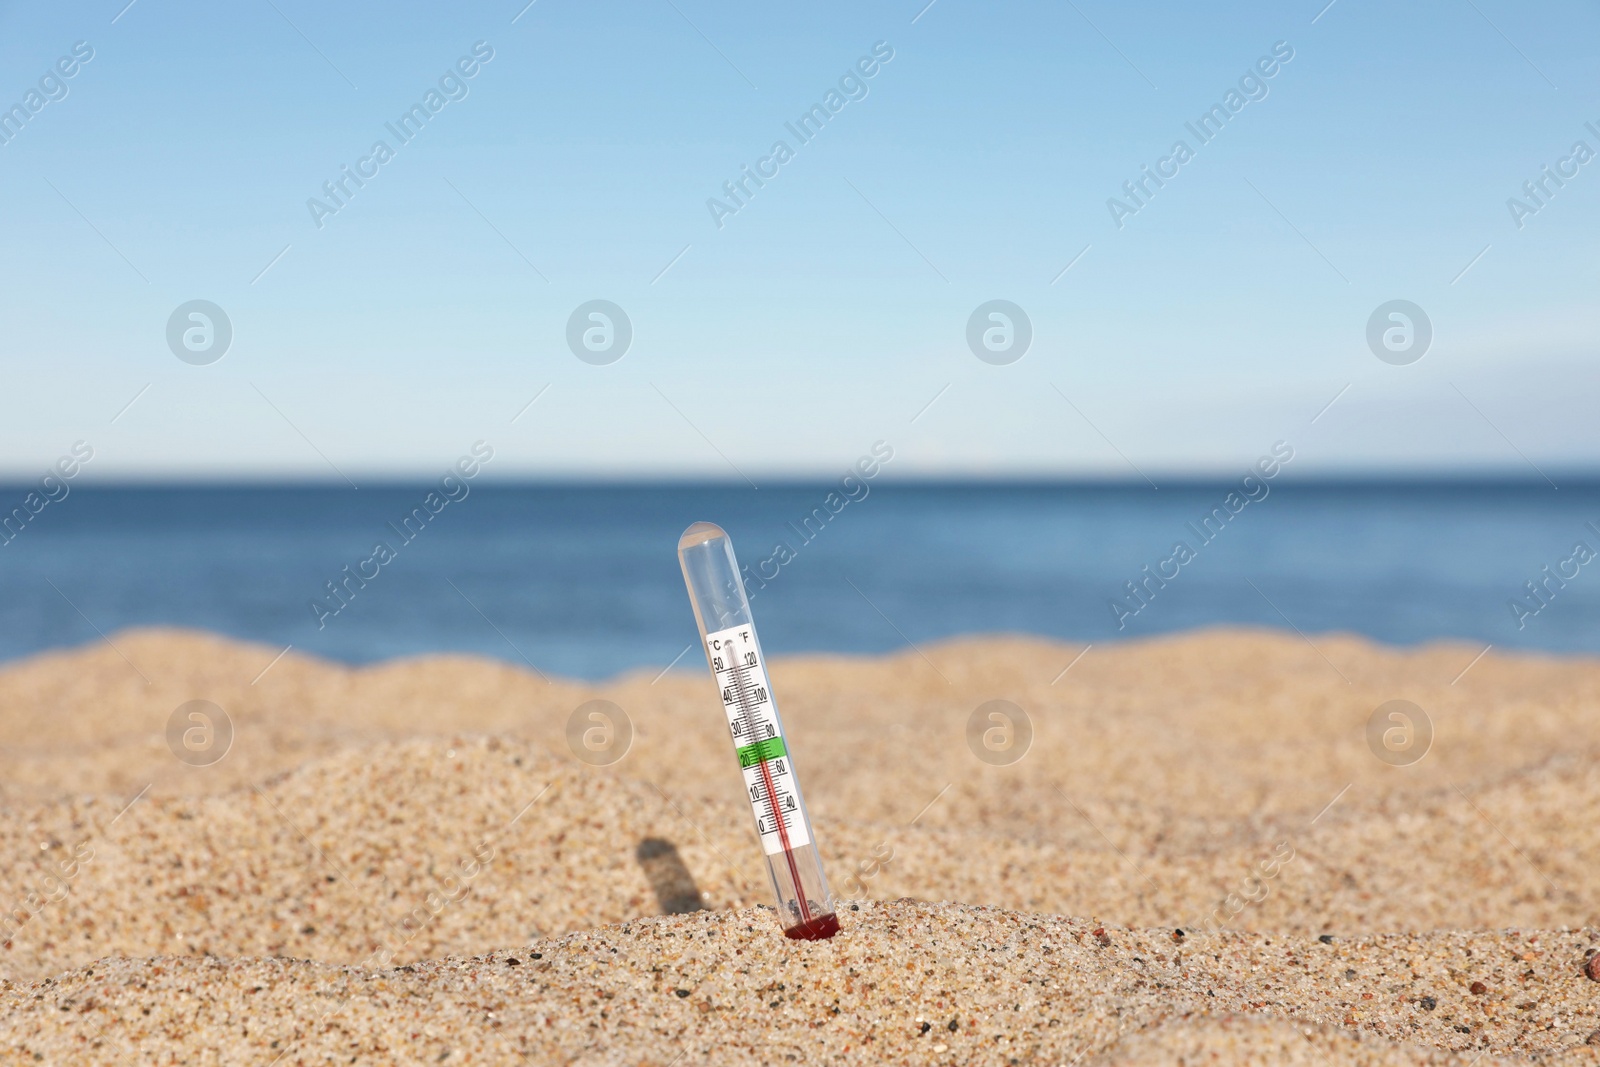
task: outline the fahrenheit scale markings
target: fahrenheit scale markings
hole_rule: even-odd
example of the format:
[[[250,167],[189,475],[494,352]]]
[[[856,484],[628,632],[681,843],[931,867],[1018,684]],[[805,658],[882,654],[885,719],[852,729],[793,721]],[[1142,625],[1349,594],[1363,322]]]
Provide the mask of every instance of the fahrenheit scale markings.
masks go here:
[[[709,656],[728,718],[764,853],[774,855],[811,843],[810,835],[795,796],[793,772],[770,696],[770,688],[751,627],[743,626],[718,631],[706,637]]]

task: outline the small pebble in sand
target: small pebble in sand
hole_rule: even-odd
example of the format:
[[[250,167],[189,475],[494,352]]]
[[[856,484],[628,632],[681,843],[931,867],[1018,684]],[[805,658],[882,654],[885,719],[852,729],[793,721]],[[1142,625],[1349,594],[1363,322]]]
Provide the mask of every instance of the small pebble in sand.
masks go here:
[[[1473,981],[1469,988],[1471,993],[1475,995],[1482,995],[1488,992],[1487,986],[1481,981]]]
[[[1426,1011],[1433,1011],[1437,1006],[1436,998],[1429,996],[1420,997],[1417,1003]]]
[[[1585,975],[1591,980],[1600,982],[1600,954],[1590,954],[1583,969]]]
[[[1596,1030],[1589,1035],[1585,1040],[1585,1044],[1591,1046],[1600,1046],[1600,1030]]]
[[[1319,936],[1318,940],[1323,944],[1332,944],[1335,939],[1333,935],[1325,934]]]

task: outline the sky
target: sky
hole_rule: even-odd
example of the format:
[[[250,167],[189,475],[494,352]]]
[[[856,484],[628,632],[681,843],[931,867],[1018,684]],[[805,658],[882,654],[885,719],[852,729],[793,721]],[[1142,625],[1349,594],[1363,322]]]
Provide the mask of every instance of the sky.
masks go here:
[[[0,479],[33,479],[84,440],[95,450],[81,477],[94,481],[432,478],[485,440],[494,478],[763,478],[831,476],[885,440],[896,450],[895,476],[1151,478],[1240,472],[1282,440],[1296,448],[1295,474],[1492,472],[1533,479],[1600,468],[1597,229],[1600,199],[1600,8],[1559,1],[1532,11],[1504,0],[1190,4],[895,2],[723,5],[697,0],[392,4],[379,13],[288,0],[0,4],[0,107],[22,106],[1,129]],[[724,185],[758,169],[769,176],[732,198]]]

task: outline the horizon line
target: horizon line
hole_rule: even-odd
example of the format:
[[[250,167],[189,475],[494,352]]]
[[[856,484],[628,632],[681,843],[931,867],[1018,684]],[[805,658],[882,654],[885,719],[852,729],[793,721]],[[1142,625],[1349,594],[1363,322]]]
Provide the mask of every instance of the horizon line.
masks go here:
[[[864,480],[875,488],[1046,488],[1133,489],[1157,493],[1163,488],[1205,488],[1240,484],[1246,476],[1260,477],[1251,470],[1235,474],[1151,471],[1159,486],[1144,478],[1087,474],[949,474],[878,475]],[[1279,475],[1267,480],[1274,488],[1327,488],[1460,486],[1551,489],[1552,482],[1542,476],[1502,470],[1393,471],[1368,469]],[[297,476],[134,476],[114,478],[79,477],[68,481],[73,491],[175,491],[322,490],[359,491],[337,478]],[[750,489],[750,483],[736,478],[678,475],[643,476],[633,475],[487,475],[471,480],[476,489]],[[791,474],[756,475],[768,488],[813,488],[838,484],[846,477],[861,478],[853,472],[825,475]],[[371,489],[410,488],[435,484],[440,477],[352,472]],[[1569,488],[1600,488],[1600,467],[1553,469],[1551,473]],[[0,492],[27,491],[39,486],[39,477],[19,481],[0,474]]]

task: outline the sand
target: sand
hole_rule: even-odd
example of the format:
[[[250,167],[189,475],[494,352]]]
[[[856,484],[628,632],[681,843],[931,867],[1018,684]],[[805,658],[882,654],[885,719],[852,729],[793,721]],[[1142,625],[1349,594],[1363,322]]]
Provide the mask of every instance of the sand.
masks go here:
[[[1461,1063],[1600,1061],[1600,984],[1582,973],[1600,938],[1600,888],[1584,860],[1600,854],[1600,661],[1515,656],[1449,643],[1399,651],[1345,636],[1223,631],[1094,648],[1021,638],[952,641],[882,658],[776,658],[771,671],[845,928],[834,941],[804,945],[778,937],[759,853],[710,681],[701,666],[586,685],[472,657],[432,657],[358,669],[193,632],[145,630],[0,667],[0,908],[0,1061],[32,1063],[1174,1063]],[[632,724],[632,746],[606,766],[577,760],[567,734],[573,710],[595,698],[614,702]],[[1032,745],[1008,765],[985,763],[968,744],[968,717],[994,699],[1021,706],[1032,725]],[[1416,704],[1432,723],[1432,746],[1377,755],[1367,737],[1373,710],[1396,698]],[[198,699],[223,709],[233,734],[225,755],[201,733],[180,762],[167,738],[174,709]]]

